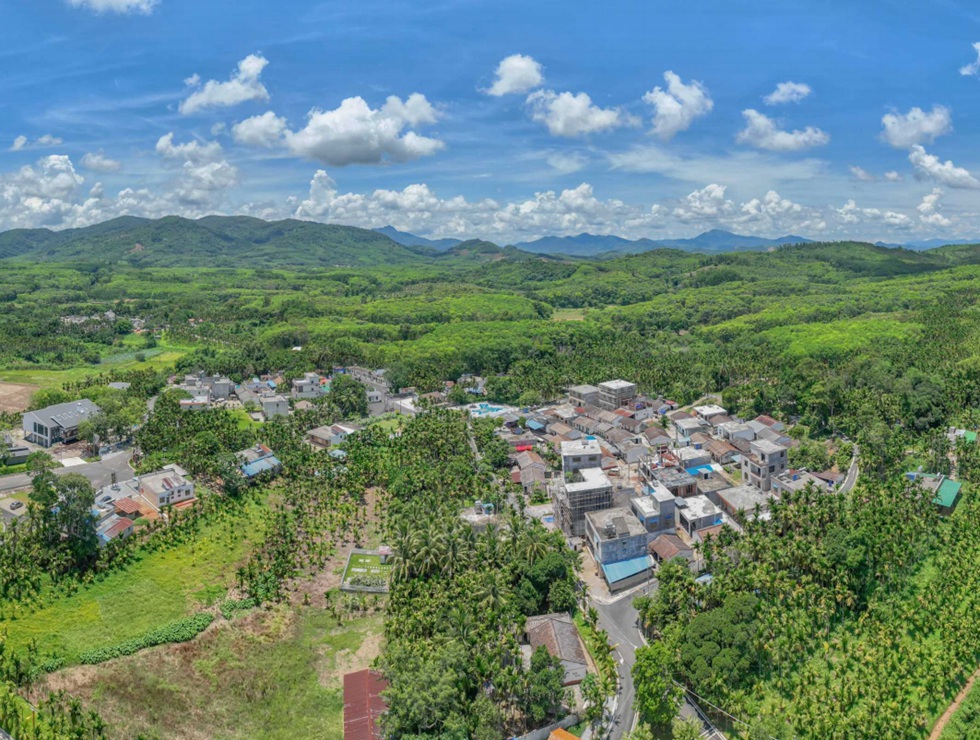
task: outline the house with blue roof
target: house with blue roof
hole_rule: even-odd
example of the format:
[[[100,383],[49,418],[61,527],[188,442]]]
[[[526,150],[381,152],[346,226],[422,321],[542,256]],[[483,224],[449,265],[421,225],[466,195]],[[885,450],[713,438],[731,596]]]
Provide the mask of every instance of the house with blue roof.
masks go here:
[[[242,475],[249,481],[254,480],[265,473],[269,477],[275,476],[281,470],[282,464],[270,448],[263,444],[259,444],[236,453]]]

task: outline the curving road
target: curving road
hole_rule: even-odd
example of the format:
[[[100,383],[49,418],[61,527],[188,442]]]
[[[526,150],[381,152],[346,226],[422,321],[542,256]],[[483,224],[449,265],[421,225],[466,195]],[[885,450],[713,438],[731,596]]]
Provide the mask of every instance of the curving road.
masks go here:
[[[115,473],[119,482],[133,478],[133,471],[129,464],[132,457],[131,449],[105,455],[100,461],[77,466],[57,468],[53,470],[55,475],[63,475],[69,473],[79,473],[88,478],[94,488],[98,489],[111,483],[112,474]],[[23,473],[0,477],[0,494],[8,493],[22,489],[30,488],[32,479],[29,474]]]

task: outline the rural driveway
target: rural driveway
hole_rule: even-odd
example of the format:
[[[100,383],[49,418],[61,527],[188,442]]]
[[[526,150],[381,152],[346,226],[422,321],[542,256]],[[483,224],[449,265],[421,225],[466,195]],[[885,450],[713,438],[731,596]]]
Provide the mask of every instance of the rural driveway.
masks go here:
[[[132,454],[132,450],[125,450],[104,456],[101,461],[70,467],[63,467],[53,470],[55,475],[63,475],[69,473],[80,473],[90,481],[96,490],[111,483],[112,474],[116,473],[118,481],[130,480],[133,476],[133,471],[129,464]],[[27,474],[17,474],[0,477],[0,494],[31,487],[31,477]]]

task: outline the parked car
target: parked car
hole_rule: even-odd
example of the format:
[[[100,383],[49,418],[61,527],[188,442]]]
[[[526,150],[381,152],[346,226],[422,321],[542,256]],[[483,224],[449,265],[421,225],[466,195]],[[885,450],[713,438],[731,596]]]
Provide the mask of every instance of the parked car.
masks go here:
[[[13,510],[17,510],[23,507],[24,503],[21,501],[15,501],[11,504],[10,508],[13,512]]]

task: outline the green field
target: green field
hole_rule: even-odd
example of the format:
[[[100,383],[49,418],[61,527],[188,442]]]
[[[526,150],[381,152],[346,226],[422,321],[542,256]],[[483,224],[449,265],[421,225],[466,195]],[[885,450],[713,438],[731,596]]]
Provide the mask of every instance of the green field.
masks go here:
[[[60,658],[71,664],[82,652],[137,637],[201,609],[217,600],[233,585],[235,569],[262,535],[262,514],[265,508],[261,502],[247,502],[239,510],[204,526],[191,540],[168,549],[144,554],[123,570],[117,571],[69,596],[54,597],[50,603],[35,611],[3,609],[0,630],[5,630],[9,644],[16,649],[24,649],[33,638],[42,655]]]
[[[345,583],[351,578],[356,576],[377,577],[388,578],[392,567],[390,563],[382,564],[379,554],[368,554],[352,553],[349,558],[344,574],[343,579]]]

